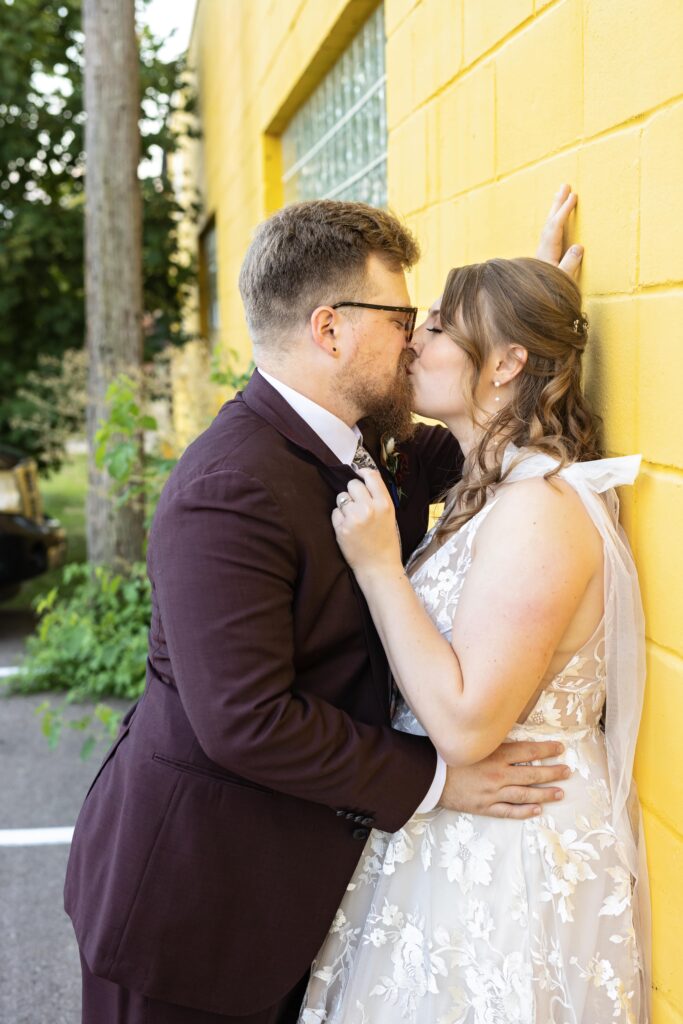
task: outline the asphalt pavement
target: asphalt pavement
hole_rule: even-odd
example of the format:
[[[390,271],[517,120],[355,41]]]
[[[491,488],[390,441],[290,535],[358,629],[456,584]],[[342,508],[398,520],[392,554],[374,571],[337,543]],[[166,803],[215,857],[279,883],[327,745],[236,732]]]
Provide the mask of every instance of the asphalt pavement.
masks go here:
[[[80,1024],[80,970],[78,952],[71,926],[62,908],[62,888],[69,848],[66,842],[31,845],[6,845],[7,841],[24,840],[24,833],[4,833],[4,842],[0,842],[0,1024]],[[84,796],[106,749],[98,749],[86,763],[78,758],[83,736],[67,729],[58,747],[51,751],[41,733],[35,710],[46,696],[55,702],[55,695],[10,696],[0,685],[0,830],[13,830],[73,826]],[[20,663],[25,639],[35,624],[29,614],[3,611],[0,607],[0,669]]]

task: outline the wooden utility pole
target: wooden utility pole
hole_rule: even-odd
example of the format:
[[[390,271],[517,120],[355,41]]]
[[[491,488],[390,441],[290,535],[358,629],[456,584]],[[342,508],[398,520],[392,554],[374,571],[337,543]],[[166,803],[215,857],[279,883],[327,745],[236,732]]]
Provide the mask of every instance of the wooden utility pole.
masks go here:
[[[105,395],[108,386],[121,371],[138,378],[142,363],[142,257],[141,194],[138,179],[139,151],[139,62],[135,23],[135,0],[84,0],[85,68],[86,229],[85,270],[87,338],[90,365],[87,426],[89,449],[89,483],[87,505],[87,542],[89,559],[98,564],[120,565],[142,558],[144,531],[143,507],[117,506],[106,474],[97,469],[94,460],[94,435],[106,413]]]

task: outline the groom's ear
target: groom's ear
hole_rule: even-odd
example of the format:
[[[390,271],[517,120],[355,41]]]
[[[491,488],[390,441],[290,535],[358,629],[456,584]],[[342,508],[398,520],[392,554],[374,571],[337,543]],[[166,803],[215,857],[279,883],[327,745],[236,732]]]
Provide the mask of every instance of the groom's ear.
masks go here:
[[[316,308],[310,316],[310,326],[312,339],[319,348],[332,357],[337,358],[341,352],[338,340],[340,319],[336,311],[327,305]]]
[[[502,384],[510,383],[513,380],[523,371],[528,359],[528,351],[523,345],[513,344],[507,347],[500,355],[499,361],[496,366],[496,372]]]

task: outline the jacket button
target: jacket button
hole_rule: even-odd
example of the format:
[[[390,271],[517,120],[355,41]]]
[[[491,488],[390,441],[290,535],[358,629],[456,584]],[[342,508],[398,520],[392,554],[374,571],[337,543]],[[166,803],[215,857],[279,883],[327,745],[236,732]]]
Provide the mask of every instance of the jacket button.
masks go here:
[[[346,812],[342,809],[338,809],[337,811],[336,809],[336,816],[339,817],[344,817]]]
[[[363,825],[371,827],[373,825],[374,819],[371,817],[365,817],[362,821]]]
[[[352,834],[353,840],[366,840],[369,834],[369,829],[364,827],[358,827],[353,830]]]

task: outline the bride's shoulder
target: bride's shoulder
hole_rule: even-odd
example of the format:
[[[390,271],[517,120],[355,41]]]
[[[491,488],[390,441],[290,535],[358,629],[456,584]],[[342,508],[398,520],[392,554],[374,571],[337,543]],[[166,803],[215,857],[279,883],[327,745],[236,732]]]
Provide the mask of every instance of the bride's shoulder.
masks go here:
[[[519,543],[525,540],[545,546],[555,544],[585,550],[588,555],[601,553],[602,544],[600,537],[579,495],[567,481],[556,475],[547,477],[539,475],[510,482],[503,482],[495,491],[491,511],[482,525],[481,539],[489,538],[494,534],[514,540]]]
[[[547,506],[556,507],[569,501],[575,497],[581,506],[581,500],[569,483],[557,474],[547,476],[540,474],[520,479],[505,480],[496,487],[494,497],[498,498],[497,504],[502,507],[514,508],[522,505],[542,508]]]

